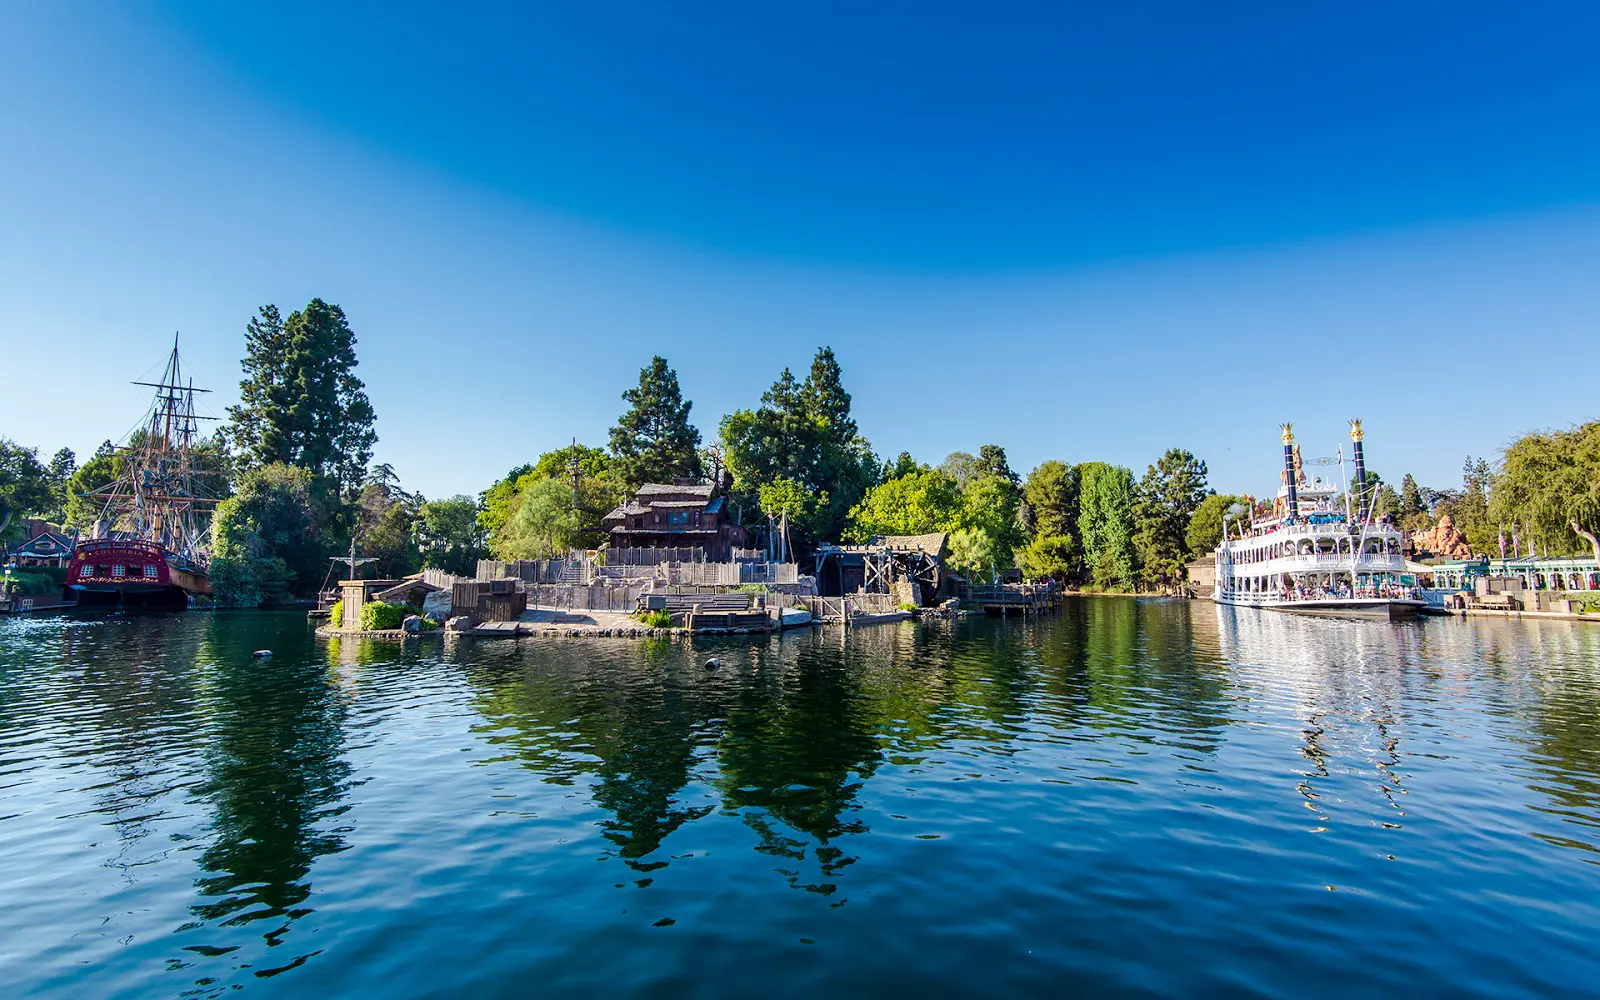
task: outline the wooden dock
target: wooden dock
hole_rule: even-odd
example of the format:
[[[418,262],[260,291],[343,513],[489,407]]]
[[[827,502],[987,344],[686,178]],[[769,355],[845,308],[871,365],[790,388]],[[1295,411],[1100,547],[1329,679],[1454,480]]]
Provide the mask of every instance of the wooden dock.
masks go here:
[[[1006,616],[1013,614],[1031,614],[1059,609],[1062,602],[1062,592],[1050,585],[1026,584],[994,584],[969,586],[960,598],[962,605],[991,614]]]

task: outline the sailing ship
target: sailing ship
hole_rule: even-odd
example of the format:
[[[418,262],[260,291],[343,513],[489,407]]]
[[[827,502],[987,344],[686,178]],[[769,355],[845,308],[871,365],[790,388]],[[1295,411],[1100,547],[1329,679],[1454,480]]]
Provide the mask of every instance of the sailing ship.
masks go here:
[[[100,502],[101,508],[88,538],[78,540],[67,570],[66,587],[83,604],[109,604],[180,608],[213,595],[205,549],[205,522],[218,501],[201,496],[195,485],[201,471],[196,468],[199,420],[211,419],[195,412],[195,389],[192,378],[185,382],[176,338],[159,381],[132,383],[156,390],[145,419],[116,453],[123,463],[117,478],[80,496]]]
[[[1365,472],[1361,421],[1351,420],[1355,484],[1353,491],[1306,474],[1291,423],[1282,425],[1284,472],[1271,510],[1258,517],[1237,507],[1225,517],[1223,538],[1215,553],[1217,575],[1212,599],[1219,604],[1324,615],[1367,615],[1396,618],[1413,616],[1426,605],[1404,558],[1404,534],[1386,518],[1376,518]],[[1338,461],[1342,479],[1343,455],[1341,447]]]

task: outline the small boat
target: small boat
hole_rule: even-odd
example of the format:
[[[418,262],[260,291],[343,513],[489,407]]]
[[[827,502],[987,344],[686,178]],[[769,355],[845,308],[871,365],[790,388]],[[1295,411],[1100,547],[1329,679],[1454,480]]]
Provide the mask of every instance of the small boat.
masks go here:
[[[1317,477],[1307,478],[1290,423],[1282,426],[1285,465],[1280,488],[1270,511],[1247,512],[1237,507],[1225,517],[1223,538],[1215,552],[1217,578],[1212,599],[1219,604],[1329,616],[1377,617],[1391,620],[1413,617],[1427,606],[1403,553],[1404,534],[1386,519],[1374,518],[1364,469],[1363,434],[1359,420],[1351,421],[1355,483],[1351,491]],[[1239,514],[1236,537],[1228,525]],[[1338,462],[1343,467],[1342,449]]]
[[[803,627],[812,624],[813,616],[808,610],[795,608],[785,608],[780,611],[780,628],[787,629]]]

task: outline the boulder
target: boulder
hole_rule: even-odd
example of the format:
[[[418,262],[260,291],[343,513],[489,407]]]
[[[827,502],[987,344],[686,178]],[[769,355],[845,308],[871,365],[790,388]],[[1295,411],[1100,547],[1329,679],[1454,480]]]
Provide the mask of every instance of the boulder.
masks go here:
[[[416,615],[407,615],[402,622],[402,630],[408,633],[420,633],[423,629],[423,621],[421,617]]]
[[[452,607],[452,593],[448,590],[427,593],[422,604],[422,610],[424,615],[436,621],[442,621],[449,617]]]
[[[474,626],[471,616],[462,615],[453,617],[448,619],[445,626],[448,631],[457,632],[463,632],[470,631]]]

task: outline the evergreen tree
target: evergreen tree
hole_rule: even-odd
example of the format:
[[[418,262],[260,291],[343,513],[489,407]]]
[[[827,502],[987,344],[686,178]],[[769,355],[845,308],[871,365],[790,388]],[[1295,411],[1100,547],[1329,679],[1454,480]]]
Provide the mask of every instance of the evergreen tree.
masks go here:
[[[758,501],[762,491],[781,483],[798,483],[811,497],[808,514],[797,522],[791,517],[791,532],[802,547],[820,539],[835,538],[848,522],[849,512],[881,477],[878,462],[850,415],[851,396],[843,389],[840,369],[830,349],[820,348],[804,383],[798,383],[786,368],[755,410],[740,410],[726,416],[721,423],[720,438],[738,501],[748,509],[763,509]]]
[[[77,468],[74,452],[69,448],[62,447],[53,457],[49,465],[47,475],[54,497],[49,509],[43,512],[49,520],[59,523],[64,522],[69,496],[68,490],[71,479]]]
[[[1020,479],[1008,464],[1006,453],[1004,447],[994,444],[986,444],[981,447],[975,463],[977,474],[998,476],[1016,485],[1020,485]]]
[[[1195,513],[1208,493],[1206,464],[1183,449],[1168,450],[1156,464],[1149,466],[1139,486],[1136,504],[1136,547],[1147,587],[1169,590],[1184,580],[1184,565],[1188,558],[1187,530]]]
[[[1050,459],[1031,471],[1022,488],[1022,500],[1019,512],[1024,530],[1032,539],[1025,551],[1018,556],[1019,565],[1030,579],[1048,579],[1066,580],[1081,577],[1083,570],[1083,552],[1078,530],[1079,500],[1079,475],[1078,468]]]
[[[656,355],[649,366],[641,370],[638,386],[623,393],[622,398],[630,405],[610,433],[610,448],[622,480],[632,487],[648,482],[671,482],[678,477],[699,477],[702,471],[699,453],[700,433],[688,422],[692,403],[683,399],[676,374],[662,357]]]
[[[240,404],[229,408],[229,437],[249,468],[280,462],[309,471],[316,485],[348,496],[361,484],[376,436],[374,412],[356,372],[355,337],[341,308],[315,299],[283,321],[275,305],[263,306],[247,326]]]

